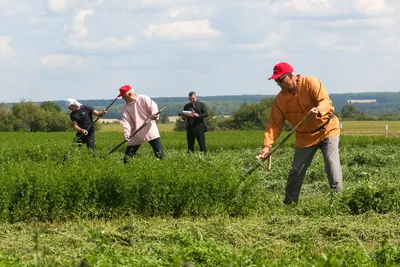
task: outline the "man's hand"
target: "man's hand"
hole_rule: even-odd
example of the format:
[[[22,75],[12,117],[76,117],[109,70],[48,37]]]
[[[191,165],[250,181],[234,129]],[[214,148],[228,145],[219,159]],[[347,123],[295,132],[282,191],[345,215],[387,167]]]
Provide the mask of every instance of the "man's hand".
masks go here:
[[[107,114],[107,110],[103,110],[100,114],[101,117],[105,116]]]
[[[155,114],[151,116],[152,121],[153,120],[157,120],[158,119],[158,115],[156,114]]]
[[[82,133],[85,135],[89,134],[88,133],[88,131],[84,129],[82,129]]]
[[[198,113],[192,113],[192,117],[196,118],[200,116],[199,115]]]
[[[315,118],[320,116],[319,110],[315,107],[313,107],[308,113],[308,117],[311,118]]]
[[[265,147],[260,151],[260,154],[255,158],[260,159],[265,159],[269,153],[270,149],[271,148]]]

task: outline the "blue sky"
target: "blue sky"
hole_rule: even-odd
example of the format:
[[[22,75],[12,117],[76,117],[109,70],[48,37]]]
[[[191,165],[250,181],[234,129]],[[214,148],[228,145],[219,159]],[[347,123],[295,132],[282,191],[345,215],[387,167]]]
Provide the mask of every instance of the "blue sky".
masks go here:
[[[255,94],[273,95],[279,92],[279,87],[272,81],[268,81],[274,64],[285,60],[293,65],[295,72],[320,78],[330,93],[386,91],[400,91],[397,81],[400,56],[400,1],[394,0],[173,0],[0,0],[0,44],[1,102],[16,102],[22,99],[34,101],[75,99],[111,99],[117,96],[119,87],[125,84],[131,84],[138,94],[145,94],[153,97],[186,96],[188,92],[194,90],[201,96]]]

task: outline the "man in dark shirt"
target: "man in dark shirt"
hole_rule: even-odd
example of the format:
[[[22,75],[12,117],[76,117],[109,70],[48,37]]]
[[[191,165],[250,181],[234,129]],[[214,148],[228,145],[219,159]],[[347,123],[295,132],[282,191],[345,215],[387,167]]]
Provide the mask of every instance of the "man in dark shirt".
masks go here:
[[[194,148],[195,140],[196,138],[201,150],[199,151],[206,152],[205,132],[208,130],[207,129],[204,123],[204,118],[208,116],[207,106],[202,102],[198,101],[197,94],[193,91],[189,93],[189,99],[190,103],[186,104],[183,109],[182,118],[185,121],[187,133],[187,137],[188,151],[190,152],[194,152]]]
[[[89,106],[85,106],[80,103],[74,99],[67,99],[67,105],[68,109],[72,111],[70,115],[70,118],[73,123],[73,128],[77,131],[76,135],[76,139],[79,145],[86,144],[88,148],[94,149],[95,144],[94,137],[94,128],[92,115],[99,117],[103,116],[108,112],[104,110],[101,112],[98,111]]]

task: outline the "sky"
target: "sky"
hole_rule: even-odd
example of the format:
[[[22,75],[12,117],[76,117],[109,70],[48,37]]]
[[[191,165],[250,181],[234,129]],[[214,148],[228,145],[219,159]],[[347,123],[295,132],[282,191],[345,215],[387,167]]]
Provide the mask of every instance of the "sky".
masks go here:
[[[400,91],[398,83],[400,52],[400,1],[396,0],[0,0],[0,102],[39,101],[64,100],[68,98],[83,99],[114,99],[118,94],[118,88],[126,84],[132,85],[138,94],[143,94],[153,97],[186,97],[189,91],[196,91],[198,96],[235,95],[251,94],[276,95],[280,89],[275,82],[268,79],[275,64],[282,61],[290,63],[297,73],[318,77],[330,93]]]

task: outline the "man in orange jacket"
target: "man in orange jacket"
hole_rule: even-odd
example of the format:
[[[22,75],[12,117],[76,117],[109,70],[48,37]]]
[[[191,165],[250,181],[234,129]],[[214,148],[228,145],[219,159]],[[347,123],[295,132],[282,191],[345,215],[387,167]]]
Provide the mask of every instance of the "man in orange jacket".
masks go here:
[[[342,181],[342,171],[339,156],[339,141],[340,131],[338,118],[334,114],[334,108],[324,85],[316,77],[296,75],[292,66],[285,62],[280,62],[274,66],[273,73],[269,80],[273,79],[280,86],[281,90],[275,98],[267,123],[264,135],[264,143],[259,158],[266,158],[272,145],[281,133],[286,119],[294,128],[305,116],[309,117],[298,128],[296,132],[296,146],[291,169],[289,173],[285,191],[286,191],[285,204],[289,204],[293,202],[298,202],[301,188],[307,168],[309,167],[317,150],[321,148],[325,164],[325,170],[327,174],[330,187],[334,189],[338,193],[342,191],[343,186]]]

